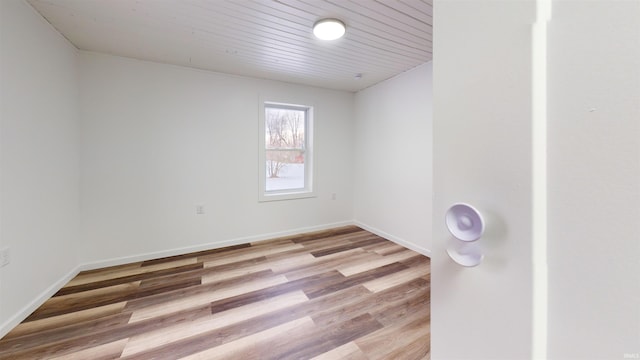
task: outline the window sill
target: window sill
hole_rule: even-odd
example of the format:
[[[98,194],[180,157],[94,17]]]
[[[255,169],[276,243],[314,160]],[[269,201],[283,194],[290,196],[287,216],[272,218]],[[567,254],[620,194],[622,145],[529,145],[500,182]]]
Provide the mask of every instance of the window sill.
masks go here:
[[[312,198],[316,197],[315,192],[311,191],[306,191],[297,191],[279,192],[263,193],[260,195],[259,202],[279,201],[286,200],[292,200],[299,199]]]

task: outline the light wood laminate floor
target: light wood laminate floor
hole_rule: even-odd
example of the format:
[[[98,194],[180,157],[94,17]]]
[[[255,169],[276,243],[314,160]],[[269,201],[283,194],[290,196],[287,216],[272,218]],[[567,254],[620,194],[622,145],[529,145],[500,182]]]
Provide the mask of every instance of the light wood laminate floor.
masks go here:
[[[90,271],[82,272],[0,341],[0,359],[319,359],[430,359],[430,262],[428,258],[354,226],[340,228]]]

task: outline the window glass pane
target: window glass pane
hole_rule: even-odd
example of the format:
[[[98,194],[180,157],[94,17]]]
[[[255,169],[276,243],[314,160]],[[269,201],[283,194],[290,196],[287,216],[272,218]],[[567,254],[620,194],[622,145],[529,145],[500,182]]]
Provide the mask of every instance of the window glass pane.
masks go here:
[[[265,107],[265,136],[266,172],[265,191],[290,190],[305,189],[305,151],[306,147],[305,126],[306,110],[274,107]]]

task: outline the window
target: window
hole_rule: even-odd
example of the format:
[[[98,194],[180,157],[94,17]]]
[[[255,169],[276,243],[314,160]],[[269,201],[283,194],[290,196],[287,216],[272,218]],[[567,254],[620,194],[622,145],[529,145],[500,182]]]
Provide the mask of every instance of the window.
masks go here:
[[[260,201],[279,200],[309,197],[315,196],[312,190],[312,107],[299,105],[265,102],[264,103],[261,119],[260,194]]]

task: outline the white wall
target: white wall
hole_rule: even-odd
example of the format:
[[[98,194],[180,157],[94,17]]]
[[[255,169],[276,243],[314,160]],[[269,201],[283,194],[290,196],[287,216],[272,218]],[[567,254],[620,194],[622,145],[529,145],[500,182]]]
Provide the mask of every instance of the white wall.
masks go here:
[[[25,2],[16,0],[1,0],[0,5],[0,77],[0,135],[1,172],[0,197],[0,247],[10,247],[11,264],[0,269],[0,333],[16,324],[34,308],[34,300],[51,294],[77,264],[76,249],[79,231],[79,182],[77,58],[75,49]]]
[[[430,254],[431,245],[432,159],[432,64],[429,62],[393,78],[357,93],[355,97],[355,177],[354,218],[359,225],[425,254]]]
[[[82,262],[99,262],[109,259],[129,260],[139,256],[145,257],[247,241],[282,233],[328,226],[352,221],[353,163],[353,94],[345,92],[226,75],[167,65],[81,52],[82,184]],[[315,117],[314,142],[317,198],[258,203],[258,130],[260,96],[270,100],[313,105]],[[196,215],[195,207],[198,203],[205,206],[205,215]],[[335,192],[337,200],[330,198]]]
[[[553,359],[622,359],[626,355],[640,357],[640,2],[636,1],[555,1],[549,28],[549,171],[549,357]]]
[[[531,109],[532,87],[532,38],[531,27],[535,14],[533,1],[435,1],[434,60],[433,201],[432,314],[432,358],[437,359],[525,359],[531,357],[532,321],[532,195],[532,113]],[[449,206],[457,202],[467,202],[477,207],[487,218],[488,228],[480,242],[486,254],[483,262],[476,268],[463,268],[447,257],[446,248],[451,238],[444,224],[444,215]]]

